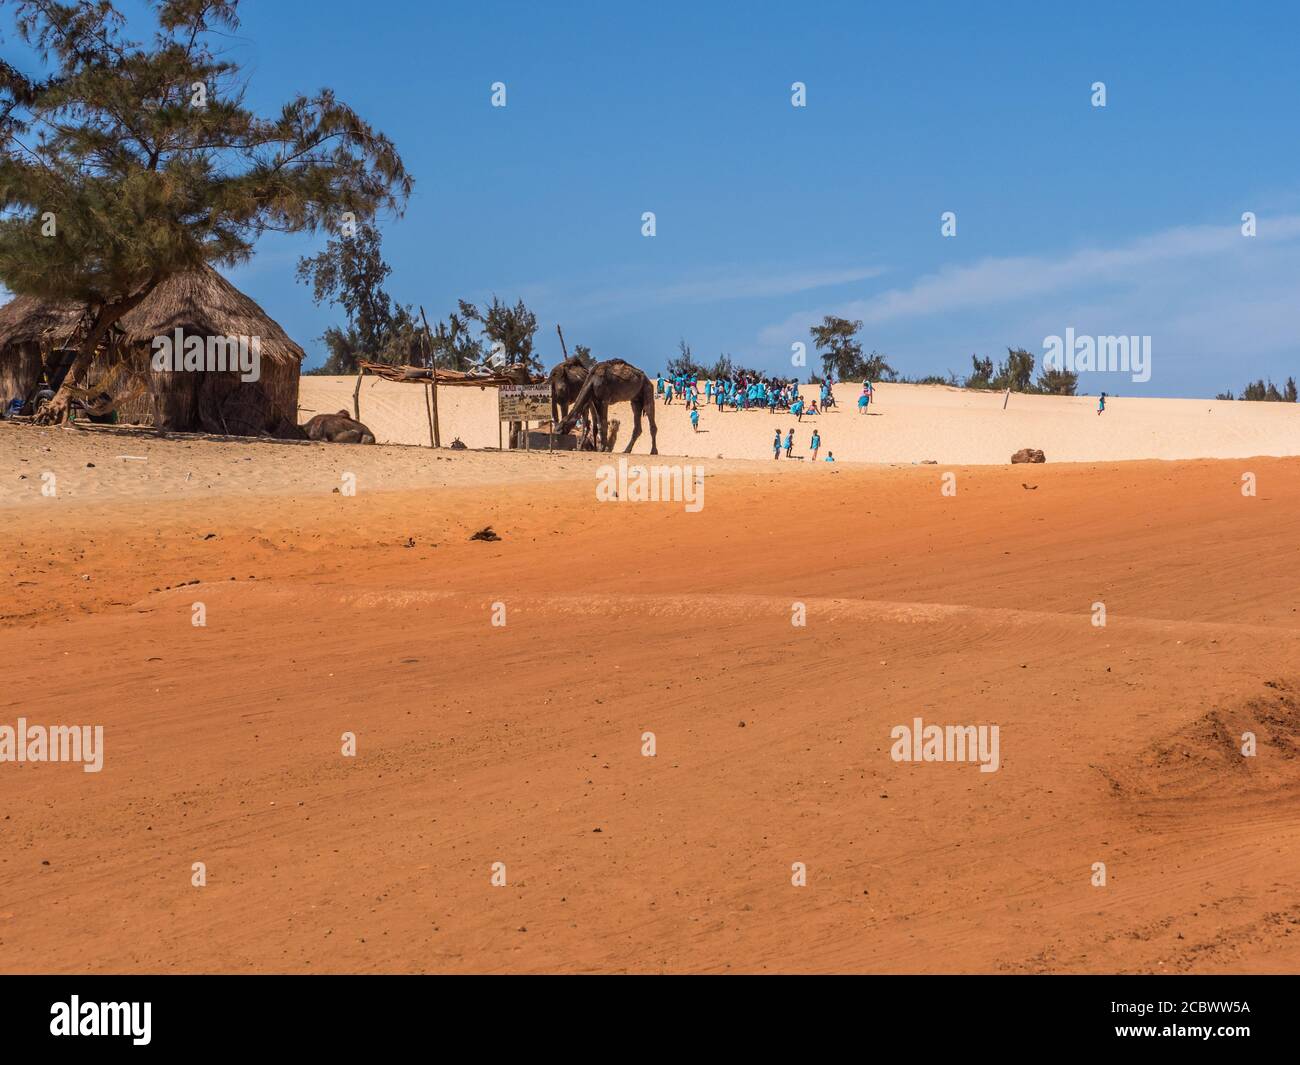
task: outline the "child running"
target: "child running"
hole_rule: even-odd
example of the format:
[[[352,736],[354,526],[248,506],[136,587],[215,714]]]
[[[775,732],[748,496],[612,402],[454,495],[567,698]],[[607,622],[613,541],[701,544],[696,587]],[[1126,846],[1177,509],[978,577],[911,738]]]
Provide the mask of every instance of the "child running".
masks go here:
[[[810,448],[812,452],[812,461],[817,461],[818,453],[821,443],[821,439],[818,431],[814,428],[810,443]]]

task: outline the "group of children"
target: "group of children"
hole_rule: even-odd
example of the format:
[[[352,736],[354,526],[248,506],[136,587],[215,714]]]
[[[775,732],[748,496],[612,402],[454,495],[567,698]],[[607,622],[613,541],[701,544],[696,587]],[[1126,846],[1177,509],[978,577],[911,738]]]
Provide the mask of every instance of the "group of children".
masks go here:
[[[720,413],[728,407],[735,411],[746,410],[788,411],[801,421],[803,416],[818,415],[835,403],[829,380],[821,385],[820,401],[805,402],[800,393],[798,382],[794,380],[766,379],[752,379],[742,375],[735,378],[709,379],[701,382],[688,375],[679,374],[667,379],[658,374],[655,393],[668,406],[678,399],[693,411],[698,411],[702,397],[705,406],[714,405]]]
[[[689,375],[679,374],[666,379],[661,373],[656,381],[656,394],[667,406],[679,399],[688,411],[693,431],[699,433],[701,397],[706,406],[714,405],[720,413],[729,406],[733,410],[765,410],[770,413],[787,412],[801,423],[804,416],[817,416],[835,404],[831,378],[820,383],[819,400],[805,401],[796,380],[752,379],[742,375],[732,378],[698,380]],[[787,458],[803,458],[794,454],[794,428],[790,426],[783,441],[781,431],[776,429],[773,443],[773,459],[779,459],[783,449]],[[860,413],[865,413],[874,395],[874,389],[870,381],[864,381],[858,404]],[[817,461],[822,445],[820,433],[814,428],[808,445],[812,461]],[[834,453],[829,451],[823,461],[835,463]]]
[[[773,443],[773,459],[778,461],[784,448],[786,458],[795,458],[793,452],[795,445],[794,435],[795,431],[792,426],[788,431],[783,443],[780,429],[776,428]],[[822,442],[818,430],[814,428],[810,440],[809,449],[811,453],[811,461],[817,461]],[[832,463],[836,461],[833,452],[829,451],[824,461]]]

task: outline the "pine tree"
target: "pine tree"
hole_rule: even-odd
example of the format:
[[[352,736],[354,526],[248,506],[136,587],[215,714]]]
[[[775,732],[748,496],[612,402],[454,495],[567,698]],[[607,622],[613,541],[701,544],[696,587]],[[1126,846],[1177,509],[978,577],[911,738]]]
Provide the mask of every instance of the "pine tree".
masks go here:
[[[382,286],[392,270],[382,258],[382,240],[377,227],[370,223],[360,223],[327,242],[325,249],[315,256],[300,258],[296,270],[298,280],[312,286],[314,303],[332,303],[342,306],[348,317],[349,331],[356,334],[358,354],[363,358],[378,360],[398,327],[391,298]],[[355,372],[355,357],[352,365],[338,372]]]
[[[828,376],[833,374],[837,380],[844,381],[858,376],[863,363],[863,354],[861,345],[857,338],[858,331],[862,328],[862,320],[854,321],[827,315],[822,324],[811,327],[810,332],[815,348],[821,353],[824,374]]]
[[[413,185],[394,146],[327,89],[294,98],[270,118],[248,109],[239,65],[213,51],[213,37],[238,29],[238,0],[155,0],[153,36],[143,43],[128,39],[125,19],[110,0],[9,0],[18,35],[48,70],[46,77],[26,76],[9,63],[0,64],[0,280],[14,293],[76,303],[86,307],[75,364],[44,417],[48,422],[65,417],[71,384],[81,375],[111,326],[170,276],[208,264],[232,265],[249,258],[256,239],[267,230],[297,232],[371,218],[380,210],[401,211]]]
[[[494,295],[491,304],[481,311],[475,305],[464,300],[459,301],[461,317],[467,321],[478,322],[488,342],[505,367],[521,368],[530,376],[541,374],[542,366],[533,349],[533,340],[538,326],[535,314],[520,300],[512,307]]]

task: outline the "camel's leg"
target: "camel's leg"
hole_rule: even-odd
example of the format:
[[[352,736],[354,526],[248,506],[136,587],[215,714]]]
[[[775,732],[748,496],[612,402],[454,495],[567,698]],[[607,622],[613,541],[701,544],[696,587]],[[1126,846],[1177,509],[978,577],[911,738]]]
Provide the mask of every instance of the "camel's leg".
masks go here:
[[[648,382],[647,383],[646,390],[649,394],[644,403],[645,408],[648,419],[652,442],[651,451],[651,455],[657,455],[657,430],[655,418],[655,402],[653,393]]]
[[[642,398],[638,396],[633,399],[631,404],[634,421],[632,433],[627,446],[624,450],[624,453],[630,453],[636,441],[641,434],[642,409],[643,403]]]
[[[596,428],[594,432],[594,440],[598,441],[598,450],[602,453],[609,451],[608,436],[608,404],[602,400],[593,401],[592,410]]]

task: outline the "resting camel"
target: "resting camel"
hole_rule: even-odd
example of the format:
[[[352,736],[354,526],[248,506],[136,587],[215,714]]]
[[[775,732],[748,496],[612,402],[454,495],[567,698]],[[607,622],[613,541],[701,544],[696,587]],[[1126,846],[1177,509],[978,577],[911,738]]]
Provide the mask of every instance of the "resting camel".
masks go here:
[[[313,417],[300,428],[307,439],[327,442],[361,444],[375,444],[375,438],[372,432],[362,423],[352,418],[345,409],[335,414],[318,414]]]
[[[594,437],[594,426],[589,424],[584,430],[578,450],[583,451],[597,451]],[[616,446],[621,422],[616,418],[610,418],[608,428],[608,437],[610,450]]]
[[[552,399],[552,425],[558,425],[562,419],[568,416],[570,409],[589,373],[587,366],[576,355],[567,358],[552,369],[549,375]]]
[[[650,454],[657,454],[657,428],[655,423],[653,386],[643,372],[621,359],[612,359],[597,364],[590,372],[574,401],[574,406],[557,429],[561,435],[572,430],[579,414],[585,410],[595,424],[600,451],[609,451],[611,446],[608,439],[609,407],[611,403],[630,402],[634,418],[633,430],[624,453],[630,453],[641,432],[642,412],[648,416],[652,442]]]

